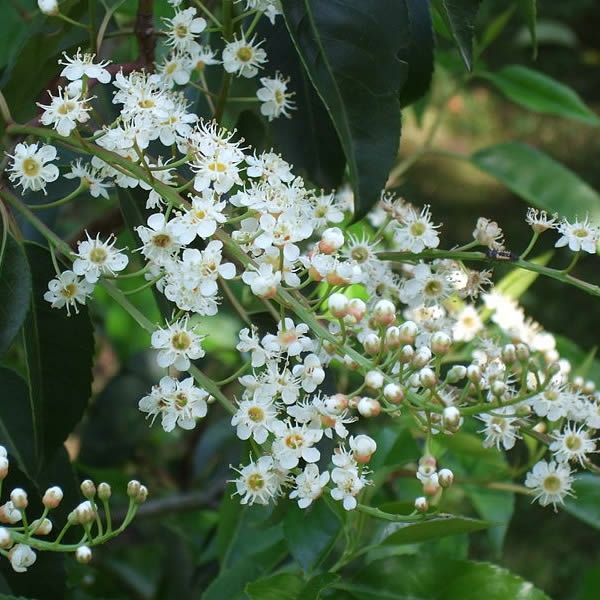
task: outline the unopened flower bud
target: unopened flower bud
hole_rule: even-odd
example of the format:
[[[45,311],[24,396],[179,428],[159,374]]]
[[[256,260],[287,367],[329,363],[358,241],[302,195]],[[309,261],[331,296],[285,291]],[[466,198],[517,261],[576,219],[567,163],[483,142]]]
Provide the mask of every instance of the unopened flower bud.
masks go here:
[[[402,364],[407,364],[411,362],[415,354],[415,350],[414,350],[413,346],[407,344],[402,347],[399,353],[398,358],[399,362],[404,363]]]
[[[353,358],[348,355],[345,355],[343,359],[344,366],[349,370],[353,371],[357,370],[360,366]]]
[[[148,490],[146,486],[142,485],[141,485],[137,495],[136,496],[134,500],[136,504],[140,504],[144,503],[147,499],[148,494]]]
[[[78,562],[82,564],[87,564],[91,561],[92,557],[92,550],[87,546],[83,545],[78,547],[75,553],[75,557]]]
[[[0,523],[14,524],[20,521],[22,517],[21,512],[13,505],[12,501],[7,501],[4,505],[0,506]]]
[[[111,496],[112,492],[111,487],[108,483],[104,482],[101,482],[98,486],[97,492],[98,494],[99,499],[104,501],[109,499]]]
[[[78,505],[69,515],[69,520],[78,524],[83,525],[90,522],[94,520],[96,516],[96,512],[94,507],[88,499]]]
[[[337,393],[327,398],[324,402],[325,407],[328,412],[335,414],[341,414],[349,405],[347,396],[341,393]]]
[[[362,397],[358,402],[357,409],[361,416],[368,418],[375,417],[379,415],[381,410],[381,406],[379,402],[373,398],[367,397]]]
[[[377,448],[376,442],[370,437],[366,435],[360,435],[356,436],[350,436],[349,445],[355,459],[359,463],[364,464],[368,463],[375,452]]]
[[[420,346],[416,351],[412,360],[412,364],[415,368],[419,369],[425,367],[430,361],[432,357],[432,354],[429,348],[425,346]]]
[[[469,381],[478,384],[481,382],[482,374],[481,369],[478,365],[472,364],[467,367],[466,374]]]
[[[515,407],[515,415],[521,418],[525,418],[531,415],[532,411],[531,407],[527,404],[520,404]]]
[[[0,527],[0,548],[4,549],[9,548],[12,544],[12,537],[9,529],[4,527]]]
[[[438,481],[441,487],[446,488],[450,487],[453,483],[454,479],[454,473],[449,469],[445,468],[438,471]]]
[[[385,341],[386,345],[390,348],[396,348],[400,346],[401,342],[400,335],[400,329],[396,326],[391,326],[386,329],[385,334]]]
[[[384,387],[383,392],[384,398],[389,402],[395,404],[401,403],[404,398],[404,392],[401,386],[395,383],[389,383]]]
[[[447,381],[452,384],[456,383],[462,379],[465,378],[467,371],[466,367],[463,365],[455,365],[451,367],[447,374]]]
[[[437,459],[433,456],[429,454],[426,454],[419,459],[419,473],[428,476],[432,473],[436,471],[437,467]]]
[[[26,491],[21,488],[16,488],[11,491],[10,497],[11,501],[14,507],[18,510],[23,510],[27,508],[28,504],[28,499]]]
[[[14,570],[19,573],[25,572],[29,566],[33,565],[36,559],[36,554],[27,544],[17,544],[12,547],[8,554],[9,561]]]
[[[517,357],[515,344],[507,344],[502,347],[501,353],[501,357],[504,362],[510,364],[516,361]]]
[[[427,367],[421,369],[418,373],[419,381],[421,386],[425,388],[430,388],[435,386],[437,382],[436,376],[433,370]]]
[[[371,355],[375,355],[379,353],[381,345],[381,340],[379,336],[374,333],[369,333],[365,338],[363,342],[363,347],[366,353]]]
[[[372,371],[367,372],[365,376],[365,385],[373,390],[377,390],[381,388],[384,382],[384,378],[383,374],[379,371],[375,370],[370,370]]]
[[[81,491],[83,495],[86,499],[91,500],[95,496],[96,492],[96,485],[89,479],[82,482],[80,486]]]
[[[428,511],[429,507],[429,503],[426,497],[422,496],[421,497],[417,497],[414,502],[414,506],[416,510],[423,513]]]
[[[446,354],[450,351],[452,344],[452,338],[446,333],[441,331],[437,331],[432,334],[430,342],[430,346],[433,353],[438,354]]]
[[[47,535],[51,532],[53,527],[52,522],[47,518],[41,519],[43,520],[38,519],[32,522],[30,526],[31,530],[34,535]]]
[[[357,298],[349,299],[347,310],[348,314],[353,316],[357,322],[360,322],[364,316],[366,312],[366,306],[365,302]]]
[[[141,484],[139,481],[135,480],[130,480],[127,486],[127,493],[128,497],[132,498],[136,496],[139,492],[139,491]]]
[[[328,306],[329,310],[334,317],[339,319],[345,317],[347,314],[348,302],[349,302],[348,298],[344,295],[340,293],[334,293],[329,297],[328,302]]]
[[[503,381],[497,380],[493,381],[490,387],[490,390],[493,396],[497,398],[501,398],[505,393],[507,389],[506,383]]]
[[[375,304],[373,315],[375,322],[379,325],[390,325],[396,321],[396,309],[394,305],[390,300],[382,299]]]
[[[583,393],[588,395],[592,395],[595,391],[596,390],[596,386],[595,382],[591,380],[586,380],[582,388]]]
[[[412,321],[406,321],[399,326],[399,331],[401,342],[405,344],[413,344],[419,331],[418,326]]]
[[[522,343],[518,343],[515,347],[515,350],[517,359],[523,361],[528,359],[530,355],[530,351],[528,346],[527,345]]]
[[[42,502],[45,507],[49,509],[54,509],[59,505],[63,498],[63,492],[61,488],[57,486],[54,486],[47,489],[42,499]]]
[[[320,252],[327,254],[332,254],[344,245],[344,235],[341,229],[337,227],[332,227],[325,230],[322,235],[318,245]]]
[[[0,445],[0,458],[6,458],[8,455],[6,448],[2,445]]]
[[[0,481],[4,480],[8,474],[9,468],[9,462],[8,458],[4,456],[0,456]]]
[[[434,473],[426,482],[423,483],[423,492],[428,496],[433,496],[438,493],[441,487],[438,480],[438,473]]]
[[[454,406],[449,406],[444,409],[443,414],[443,422],[444,426],[448,431],[452,432],[456,432],[460,428],[461,420],[461,415],[459,409]]]
[[[38,7],[43,14],[50,16],[55,16],[59,14],[59,9],[57,0],[37,0]]]

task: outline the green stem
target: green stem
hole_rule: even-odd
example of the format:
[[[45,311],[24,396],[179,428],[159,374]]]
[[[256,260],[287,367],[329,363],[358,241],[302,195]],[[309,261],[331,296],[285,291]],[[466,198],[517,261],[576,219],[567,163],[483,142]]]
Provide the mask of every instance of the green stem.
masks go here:
[[[80,183],[80,185],[72,192],[63,198],[59,200],[44,204],[28,205],[31,210],[39,210],[53,208],[61,206],[69,202],[74,199],[89,187],[85,183]]]

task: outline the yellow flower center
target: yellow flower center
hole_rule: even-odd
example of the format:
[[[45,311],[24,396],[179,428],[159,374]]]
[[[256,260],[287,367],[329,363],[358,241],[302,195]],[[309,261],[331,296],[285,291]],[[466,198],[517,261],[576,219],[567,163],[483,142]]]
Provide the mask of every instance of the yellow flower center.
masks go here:
[[[96,264],[103,264],[106,260],[108,256],[107,252],[104,248],[96,247],[90,253],[89,257],[90,261]]]
[[[41,166],[39,162],[33,158],[29,157],[24,160],[22,164],[22,170],[26,176],[33,177],[37,175],[41,171]]]
[[[71,283],[63,287],[61,291],[61,295],[66,298],[71,298],[75,295],[77,291],[77,287],[75,284]]]
[[[239,60],[243,62],[247,62],[251,60],[253,56],[253,53],[251,49],[247,47],[243,47],[238,50],[236,55]]]
[[[254,422],[262,422],[264,419],[264,412],[262,408],[258,407],[253,407],[248,410],[248,417]]]
[[[171,339],[171,343],[173,348],[179,351],[187,350],[191,344],[191,339],[187,332],[180,331],[174,334]]]
[[[247,479],[247,487],[253,491],[259,491],[265,487],[265,478],[260,474],[256,473],[251,475]]]

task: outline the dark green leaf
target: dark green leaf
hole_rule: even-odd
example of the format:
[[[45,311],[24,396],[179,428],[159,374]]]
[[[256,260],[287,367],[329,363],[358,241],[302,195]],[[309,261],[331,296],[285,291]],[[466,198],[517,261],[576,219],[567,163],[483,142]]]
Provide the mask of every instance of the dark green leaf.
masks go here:
[[[348,583],[338,583],[336,587],[343,589],[342,594],[334,595],[335,600],[348,600],[349,596],[361,600],[462,600],[549,600],[545,594],[517,576],[504,569],[492,564],[421,555],[408,557],[396,557],[382,560],[371,563],[361,571]]]
[[[406,81],[400,90],[400,103],[402,107],[408,106],[425,95],[430,86],[434,67],[434,48],[433,27],[429,3],[421,0],[405,0],[408,12],[410,34],[408,44],[401,48],[398,57],[408,65],[408,73]]]
[[[485,28],[481,36],[481,39],[477,41],[477,57],[504,31],[507,24],[514,12],[515,8],[514,5],[509,7],[489,23]]]
[[[447,517],[440,516],[432,519],[416,523],[402,524],[397,524],[400,528],[382,541],[380,545],[392,545],[411,544],[439,538],[446,536],[472,532],[490,527],[491,524],[487,522],[463,517],[447,516]]]
[[[34,423],[28,388],[25,381],[13,371],[5,368],[0,368],[0,388],[2,392],[2,398],[0,402],[0,442],[17,461],[19,467],[29,479],[34,479],[39,463],[37,442],[39,437],[34,430]]]
[[[467,69],[471,71],[473,60],[473,41],[476,16],[481,0],[432,0],[432,4],[436,9],[450,31],[455,42],[458,48],[462,59]]]
[[[536,30],[537,4],[536,0],[517,0],[517,7],[529,30],[533,51],[533,58],[535,59],[537,55],[537,41]]]
[[[155,600],[171,600],[175,598],[190,598],[192,593],[192,581],[194,570],[194,559],[182,536],[164,526],[160,531],[163,550],[162,570],[157,592],[154,596]]]
[[[330,510],[326,502],[318,500],[310,509],[302,510],[295,506],[289,506],[283,523],[285,537],[291,554],[304,570],[310,571],[319,566],[331,551],[341,531],[342,524],[336,514]]]
[[[598,221],[600,217],[600,195],[571,171],[542,152],[524,144],[513,142],[506,142],[485,148],[472,155],[471,162],[483,171],[496,178],[516,194],[533,206],[551,213],[555,212],[571,220],[584,217],[589,214],[590,219]]]
[[[574,516],[596,529],[600,529],[600,476],[589,473],[582,473],[576,477],[573,487],[575,497],[567,497],[565,500],[565,510]]]
[[[265,575],[284,559],[287,553],[286,545],[282,542],[272,546],[264,551],[251,556],[246,556],[237,562],[230,568],[223,570],[211,583],[201,596],[201,600],[236,600],[243,597],[246,586],[251,582]],[[201,590],[197,590],[191,597],[196,598]],[[256,536],[260,535],[257,531]]]
[[[574,90],[550,77],[532,69],[518,65],[509,65],[494,73],[482,72],[478,74],[487,79],[493,84],[512,101],[533,111],[560,116],[594,125],[600,125],[600,118],[585,104]]]
[[[281,573],[260,579],[247,585],[246,591],[251,600],[295,600],[300,597],[299,594],[303,586],[303,580],[300,576],[290,573]]]
[[[340,579],[340,575],[333,573],[323,573],[316,576],[309,580],[298,596],[298,600],[319,600],[321,597],[321,592],[331,587]]]
[[[6,351],[17,334],[23,323],[29,306],[29,299],[31,291],[31,277],[26,257],[21,245],[16,242],[9,233],[6,238],[6,242],[0,265],[0,356]]]
[[[360,218],[376,203],[384,186],[391,166],[398,150],[400,134],[400,109],[398,94],[406,76],[406,65],[396,57],[409,34],[407,11],[404,3],[389,1],[365,4],[363,0],[334,0],[327,2],[312,0],[288,0],[282,4],[287,26],[308,76],[327,108],[337,132],[346,157],[350,181],[355,194],[355,218]]]
[[[263,29],[259,29],[259,34],[265,37],[264,47],[269,57],[269,70],[274,74],[277,70],[290,79],[288,89],[295,94],[293,98],[296,108],[292,113],[292,119],[278,118],[268,125],[276,149],[281,152],[284,158],[294,165],[296,171],[317,186],[326,189],[337,188],[341,183],[345,165],[344,153],[334,126],[325,106],[308,77],[282,20],[278,18],[273,27],[263,18]]]
[[[32,276],[32,304],[25,325],[25,345],[34,432],[39,437],[36,441],[39,449],[40,469],[46,460],[50,459],[82,417],[91,393],[91,372],[94,343],[91,323],[86,306],[82,306],[78,313],[69,317],[65,310],[53,309],[43,296],[48,287],[48,282],[56,276],[48,250],[29,242],[25,248]]]

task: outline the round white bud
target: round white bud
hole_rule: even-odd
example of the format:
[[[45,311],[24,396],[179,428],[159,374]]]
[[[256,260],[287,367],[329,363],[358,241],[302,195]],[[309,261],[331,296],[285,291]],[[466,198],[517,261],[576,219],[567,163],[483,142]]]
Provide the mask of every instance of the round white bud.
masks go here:
[[[401,342],[400,335],[400,329],[396,326],[391,326],[386,329],[385,334],[385,341],[386,345],[390,348],[396,348],[400,346]]]
[[[436,354],[446,354],[450,351],[452,344],[452,338],[446,333],[441,331],[437,331],[432,334],[430,341],[430,346],[432,351]]]
[[[347,297],[343,294],[339,293],[334,293],[329,297],[328,302],[328,306],[329,310],[334,317],[339,319],[345,317],[347,314],[348,303],[349,301]]]
[[[351,436],[349,442],[350,448],[356,461],[362,464],[368,463],[375,452],[377,448],[376,442],[369,436],[362,434],[357,436]]]
[[[78,562],[83,564],[87,564],[91,561],[92,557],[92,551],[87,545],[83,545],[78,547],[75,553],[75,557]]]
[[[357,409],[361,416],[368,418],[378,416],[381,410],[381,406],[379,402],[373,398],[367,397],[362,397],[357,404]]]
[[[424,367],[428,364],[432,357],[431,350],[425,346],[420,346],[416,351],[412,360],[412,364],[415,368],[419,369]]]
[[[421,386],[425,388],[430,388],[436,386],[437,380],[435,373],[432,369],[426,367],[421,369],[418,373],[419,381]]]
[[[9,548],[12,544],[12,539],[10,529],[4,527],[0,527],[0,548],[4,549]]]
[[[57,0],[37,0],[38,7],[43,14],[50,16],[55,16],[59,14],[59,9]]]
[[[390,300],[382,299],[375,304],[373,315],[375,322],[379,325],[391,325],[396,319],[396,310],[395,306]]]
[[[462,379],[465,378],[467,371],[466,367],[463,365],[455,365],[451,367],[447,374],[447,381],[452,384],[452,383],[456,383]]]
[[[413,346],[406,344],[400,350],[398,357],[399,362],[406,364],[411,362],[415,354],[415,350],[414,350]]]
[[[63,498],[63,492],[61,488],[57,486],[54,486],[47,489],[42,499],[42,502],[45,507],[49,509],[54,509],[59,505]]]
[[[323,231],[318,245],[321,253],[328,254],[332,254],[342,247],[345,241],[343,231],[337,227],[332,227]]]
[[[460,427],[462,418],[460,411],[457,407],[453,406],[449,406],[444,408],[443,415],[443,422],[444,426],[448,431],[452,432],[456,432]]]
[[[381,346],[381,340],[379,336],[375,333],[371,333],[364,337],[363,343],[363,347],[366,353],[371,355],[375,355],[379,353]]]
[[[438,481],[441,487],[446,488],[450,487],[453,483],[454,479],[454,473],[449,469],[445,468],[438,471]]]
[[[384,378],[383,374],[379,371],[375,370],[371,370],[366,373],[365,378],[365,385],[370,388],[374,390],[378,390],[383,386],[384,382]]]
[[[23,510],[27,508],[28,504],[28,497],[26,491],[21,488],[16,488],[11,491],[10,498],[15,508],[19,510]]]
[[[415,509],[420,512],[427,512],[429,508],[429,503],[426,497],[424,496],[420,496],[415,499],[414,504]]]
[[[399,326],[399,331],[402,343],[407,344],[413,344],[418,333],[419,329],[416,323],[412,321],[406,321]]]
[[[389,383],[384,387],[383,392],[384,398],[389,402],[395,404],[401,403],[404,398],[404,392],[401,386],[395,383]]]
[[[348,314],[352,316],[356,319],[356,322],[360,322],[364,316],[366,312],[367,308],[365,302],[358,298],[354,298],[349,300],[347,310]]]

